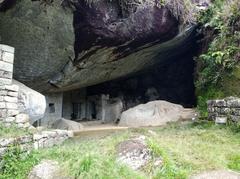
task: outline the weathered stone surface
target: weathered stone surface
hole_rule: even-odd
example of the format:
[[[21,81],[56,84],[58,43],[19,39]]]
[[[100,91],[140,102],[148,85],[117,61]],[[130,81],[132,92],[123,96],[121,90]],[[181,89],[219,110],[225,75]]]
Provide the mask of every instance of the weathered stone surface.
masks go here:
[[[17,115],[16,116],[16,123],[25,123],[29,122],[29,116],[26,114],[19,114]]]
[[[11,92],[11,91],[7,93],[8,96],[17,97],[18,96],[18,92]]]
[[[17,103],[18,102],[18,98],[16,97],[5,96],[4,99],[4,101],[12,103]]]
[[[0,62],[0,70],[8,71],[9,72],[13,72],[13,64],[7,62],[1,61]]]
[[[118,154],[117,161],[121,163],[126,165],[135,170],[139,169],[148,163],[151,158],[152,158],[151,153],[151,151],[150,151],[145,143],[145,136],[140,136],[136,138],[121,142],[117,147],[117,152]]]
[[[15,116],[18,114],[19,114],[19,110],[14,109],[10,109],[8,110],[7,111],[7,115],[8,117]]]
[[[59,164],[55,161],[49,160],[44,160],[39,164],[34,167],[29,174],[28,179],[52,179],[59,178],[59,176],[61,172]]]
[[[4,102],[0,102],[0,109],[5,109],[6,107],[6,103]]]
[[[65,119],[61,118],[63,119],[56,120],[52,125],[52,128],[56,129],[71,130],[75,130],[77,131],[82,129],[83,127],[80,123],[73,121]]]
[[[12,79],[0,78],[0,85],[8,85],[12,83]]]
[[[13,55],[15,51],[14,47],[13,47],[6,45],[0,44],[0,50],[12,53]]]
[[[4,78],[12,79],[13,72],[12,74],[12,72],[8,72],[3,70],[0,70],[0,76]]]
[[[208,108],[209,118],[213,120],[215,120],[216,123],[226,123],[227,121],[226,119],[236,122],[240,121],[240,98],[231,96],[224,99],[219,100],[210,100],[207,102]]]
[[[16,4],[5,12],[0,12],[0,30],[1,38],[1,43],[10,45],[16,48],[14,64],[14,75],[16,79],[28,82],[36,81],[36,84],[40,83],[45,86],[48,84],[48,79],[61,69],[66,64],[70,56],[72,59],[74,54],[73,49],[74,42],[73,19],[73,13],[71,9],[62,6],[62,1],[52,1],[52,4],[47,3],[47,5],[41,1],[36,1],[23,0],[19,1],[16,1]]]
[[[181,119],[181,114],[184,109],[182,106],[164,101],[158,100],[160,101],[154,101],[144,104],[139,105],[128,110],[122,113],[119,125],[122,126],[138,127],[143,126],[157,126],[166,124],[168,122],[172,122],[177,121]]]
[[[2,38],[2,42],[13,46],[20,50],[16,51],[15,68],[14,74],[16,79],[39,91],[60,91],[84,87],[125,76],[129,75],[159,63],[164,63],[164,61],[184,53],[190,48],[195,33],[193,28],[186,28],[179,33],[180,24],[167,8],[160,5],[155,0],[143,1],[138,1],[133,7],[127,3],[123,5],[119,5],[117,1],[94,1],[91,5],[86,1],[73,1],[76,9],[73,14],[67,7],[63,8],[60,1],[52,1],[45,6],[38,1],[33,1],[24,0],[17,1],[15,6],[3,13],[0,13],[0,33],[5,35]],[[73,45],[75,50],[75,57],[73,57]],[[75,29],[75,44],[73,39]],[[17,33],[14,29],[18,29]]]
[[[18,109],[18,107],[17,103],[12,103],[6,102],[6,108],[9,109]]]
[[[21,113],[25,113],[29,115],[31,121],[29,122],[31,123],[43,117],[45,112],[46,106],[46,101],[45,96],[44,96],[36,91],[35,91],[21,83],[15,80],[13,80],[13,84],[14,84],[17,86],[19,86],[18,105],[19,109]]]
[[[11,64],[13,64],[14,60],[14,54],[12,53],[8,53],[10,52],[3,51],[2,54],[2,60]]]
[[[5,85],[5,89],[10,91],[17,92],[19,91],[19,86],[17,85]]]

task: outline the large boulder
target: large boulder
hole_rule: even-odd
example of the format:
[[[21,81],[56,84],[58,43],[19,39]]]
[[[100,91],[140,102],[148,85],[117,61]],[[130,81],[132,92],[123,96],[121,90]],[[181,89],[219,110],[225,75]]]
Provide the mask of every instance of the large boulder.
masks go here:
[[[21,113],[25,113],[29,115],[31,125],[34,121],[35,121],[42,118],[44,115],[46,107],[46,101],[45,96],[34,90],[15,80],[13,80],[13,84],[19,86],[18,103],[18,108]]]
[[[180,120],[182,118],[182,114],[184,110],[184,108],[180,105],[174,104],[166,101],[162,101],[160,100],[158,101],[154,101],[144,104],[139,105],[135,107],[131,108],[126,111],[123,112],[119,123],[120,126],[138,127],[145,126],[159,126],[167,123],[168,122],[172,122]]]
[[[77,131],[82,129],[83,127],[83,125],[77,122],[70,120],[69,120],[62,118],[63,119],[59,119],[55,121],[54,122],[51,127],[55,129],[69,130],[73,130]]]

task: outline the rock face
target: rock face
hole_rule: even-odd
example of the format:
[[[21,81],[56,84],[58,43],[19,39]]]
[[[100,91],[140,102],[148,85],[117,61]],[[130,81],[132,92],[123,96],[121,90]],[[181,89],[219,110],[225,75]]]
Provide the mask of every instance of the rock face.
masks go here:
[[[71,11],[66,4],[59,1],[38,1],[23,0],[17,1],[8,9],[0,9],[0,21],[0,33],[2,43],[16,47],[16,53],[14,77],[18,80],[28,85],[36,90],[45,92],[64,91],[92,85],[129,75],[170,59],[186,52],[194,39],[194,32],[193,28],[185,28],[179,33],[179,22],[166,7],[161,6],[157,1],[153,0],[146,1],[138,0],[110,1],[106,0],[96,1],[66,1],[74,6],[74,12]],[[75,56],[73,56],[73,48],[75,52]]]
[[[175,104],[164,101],[158,100],[160,101],[154,101],[144,104],[139,105],[128,110],[122,113],[119,125],[122,126],[136,127],[147,126],[158,126],[166,124],[168,122],[172,122],[177,121],[181,119],[182,111],[183,113],[184,108],[180,105]]]
[[[13,80],[13,84],[19,86],[18,101],[18,108],[20,111],[20,112],[28,114],[30,118],[30,122],[32,123],[37,120],[42,118],[44,115],[46,107],[46,101],[45,96],[30,88],[15,80]]]
[[[35,83],[35,87],[39,84],[43,85],[42,88],[46,85],[50,77],[52,76],[64,66],[73,54],[74,35],[72,23],[73,19],[72,11],[70,9],[62,7],[60,1],[55,1],[51,4],[47,3],[51,1],[11,0],[4,0],[4,5],[0,10],[0,35],[1,43],[15,47],[14,78],[29,85],[34,86],[30,84]]]
[[[48,160],[44,160],[39,164],[34,167],[30,173],[28,177],[28,179],[54,179],[59,177],[60,173],[60,168],[59,164],[55,161]]]

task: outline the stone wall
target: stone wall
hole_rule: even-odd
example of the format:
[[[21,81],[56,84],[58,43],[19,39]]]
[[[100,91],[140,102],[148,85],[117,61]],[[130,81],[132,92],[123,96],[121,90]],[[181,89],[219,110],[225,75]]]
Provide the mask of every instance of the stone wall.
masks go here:
[[[0,139],[0,159],[8,149],[12,146],[19,146],[22,150],[23,151],[29,151],[33,149],[37,149],[41,148],[52,147],[52,146],[60,144],[67,139],[71,137],[73,137],[73,133],[71,131],[61,130],[54,130],[50,131],[43,131],[35,134],[12,138],[6,138]]]
[[[14,48],[6,45],[0,45],[0,122],[2,122],[7,126],[15,125],[18,127],[22,128],[26,128],[30,126],[29,122],[29,118],[27,114],[20,114],[18,107],[18,94],[19,88],[17,85],[13,85],[12,82],[13,71],[14,55]]]
[[[207,102],[208,108],[209,118],[213,119],[216,123],[226,123],[227,121],[228,120],[234,122],[240,122],[240,98],[234,97],[228,97],[228,98],[216,100],[210,100]]]

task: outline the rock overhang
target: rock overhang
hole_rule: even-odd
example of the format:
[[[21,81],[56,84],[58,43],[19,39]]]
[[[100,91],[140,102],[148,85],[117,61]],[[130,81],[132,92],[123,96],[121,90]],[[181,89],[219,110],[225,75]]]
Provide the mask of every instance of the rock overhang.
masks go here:
[[[189,28],[184,27],[182,31],[179,31],[180,24],[167,8],[158,6],[152,1],[136,1],[135,5],[129,6],[132,1],[115,1],[126,3],[119,8],[119,4],[111,3],[107,0],[98,1],[91,3],[84,1],[69,1],[75,6],[73,12],[63,7],[56,2],[50,6],[44,6],[39,2],[31,2],[27,0],[18,1],[17,5],[7,12],[0,14],[3,18],[0,24],[4,26],[0,31],[6,44],[9,44],[16,47],[15,71],[14,75],[16,79],[41,92],[53,92],[66,91],[89,86],[122,77],[132,74],[145,69],[149,67],[177,57],[190,49],[194,38],[194,25]],[[25,30],[29,24],[33,29],[32,34]],[[39,13],[36,17],[29,15],[35,11]],[[12,30],[15,28],[23,29],[23,31]],[[55,19],[52,18],[57,15],[63,16]],[[9,24],[5,24],[4,18],[9,21]],[[7,32],[9,26],[13,27]],[[21,17],[16,17],[19,12]],[[75,56],[72,54],[74,48]],[[49,23],[52,19],[54,23]],[[15,38],[8,38],[11,36]]]

